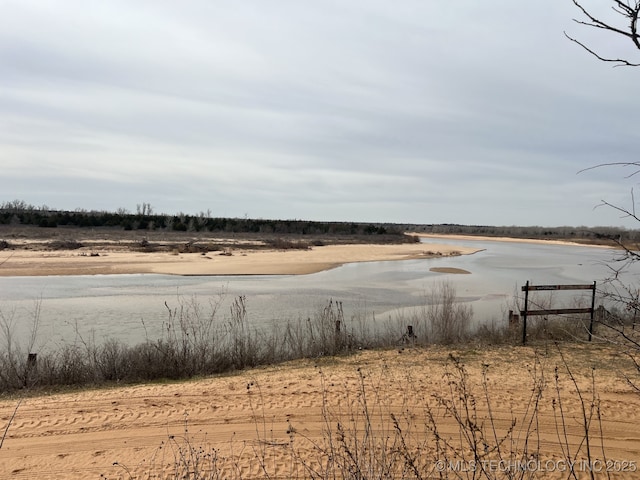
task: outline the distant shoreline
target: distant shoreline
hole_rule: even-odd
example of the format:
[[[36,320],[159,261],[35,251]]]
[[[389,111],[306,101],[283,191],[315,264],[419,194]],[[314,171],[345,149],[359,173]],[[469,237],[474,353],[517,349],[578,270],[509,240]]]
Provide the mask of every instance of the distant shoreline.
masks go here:
[[[470,235],[446,234],[432,234],[411,232],[407,232],[407,234],[425,238],[463,240],[490,241],[521,243],[560,245],[587,247],[603,248],[608,249],[615,249],[615,246],[579,242],[567,240],[556,240],[534,239],[525,238],[505,237],[482,236]]]

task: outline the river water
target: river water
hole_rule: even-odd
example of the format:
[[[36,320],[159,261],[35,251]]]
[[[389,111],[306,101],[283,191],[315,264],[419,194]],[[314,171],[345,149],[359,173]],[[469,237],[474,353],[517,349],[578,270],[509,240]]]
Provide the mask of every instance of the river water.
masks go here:
[[[276,325],[281,322],[311,317],[331,300],[342,302],[346,319],[356,315],[369,321],[396,318],[429,302],[428,294],[438,282],[446,281],[455,287],[459,301],[472,305],[475,322],[505,322],[508,309],[518,310],[513,298],[527,280],[534,284],[568,284],[600,282],[610,275],[610,264],[615,254],[612,250],[592,247],[472,240],[445,240],[449,244],[483,249],[474,255],[404,261],[353,263],[319,273],[300,276],[230,276],[112,275],[45,277],[0,277],[0,311],[2,324],[9,325],[17,339],[23,339],[32,327],[35,307],[40,307],[38,330],[40,346],[73,341],[78,333],[85,339],[90,336],[98,342],[111,337],[134,344],[147,338],[157,338],[168,316],[167,306],[172,309],[187,299],[193,299],[205,309],[210,302],[219,304],[219,315],[228,315],[231,302],[239,295],[245,295],[249,321],[256,325]],[[576,303],[575,296],[591,295],[577,291],[568,298],[553,298],[554,308],[566,308],[563,304]],[[446,274],[431,272],[431,267],[451,267],[467,270],[472,274]],[[629,278],[633,281],[638,274],[631,272]]]

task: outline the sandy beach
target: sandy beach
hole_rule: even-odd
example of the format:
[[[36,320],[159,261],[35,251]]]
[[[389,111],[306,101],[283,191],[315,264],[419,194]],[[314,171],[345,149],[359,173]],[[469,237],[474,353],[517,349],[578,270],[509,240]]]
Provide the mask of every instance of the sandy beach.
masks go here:
[[[268,250],[253,250],[237,248],[230,252],[220,252],[216,251],[195,253],[153,252],[149,253],[119,250],[115,248],[100,248],[84,247],[73,250],[58,250],[54,251],[17,249],[0,251],[0,276],[18,276],[73,275],[151,273],[185,275],[310,274],[336,267],[345,263],[417,259],[475,253],[478,249],[440,244],[428,244],[413,243],[385,245],[371,244],[317,246],[308,249]]]
[[[272,478],[292,478],[295,474],[289,445],[299,446],[298,455],[318,455],[308,442],[325,442],[327,428],[335,429],[339,420],[349,432],[355,414],[362,409],[362,386],[379,429],[389,435],[394,428],[384,421],[392,413],[402,420],[410,412],[414,440],[423,435],[429,407],[441,432],[448,432],[456,442],[457,423],[439,407],[438,398],[450,398],[452,363],[448,359],[451,353],[459,357],[467,370],[469,391],[477,400],[479,420],[486,426],[488,412],[481,382],[483,368],[487,373],[487,392],[495,424],[503,433],[513,420],[520,448],[526,432],[534,377],[544,382],[536,428],[531,434],[531,448],[538,448],[541,463],[537,478],[567,478],[567,474],[549,470],[563,458],[560,444],[567,441],[577,460],[585,458],[582,423],[582,406],[555,347],[501,347],[449,349],[444,347],[408,348],[386,351],[363,351],[349,357],[310,359],[238,372],[230,375],[176,383],[159,383],[106,388],[23,398],[0,450],[0,478],[30,479],[157,478],[174,463],[175,448],[185,443],[185,434],[192,446],[218,449],[219,467],[231,478],[265,478],[259,459],[263,457]],[[588,406],[594,397],[602,415],[602,433],[595,417],[592,424],[592,459],[628,462],[611,464],[611,478],[637,478],[631,470],[640,460],[640,396],[623,380],[624,374],[637,378],[632,366],[611,347],[596,344],[584,345],[577,344],[560,346]],[[0,430],[4,430],[18,403],[18,397],[0,401]],[[558,416],[558,393],[561,397],[565,424]],[[592,394],[591,372],[595,373],[595,398]],[[554,368],[558,366],[559,384],[555,385]],[[627,473],[615,472],[626,464]],[[308,478],[298,470],[299,478]],[[608,478],[602,473],[595,478]]]

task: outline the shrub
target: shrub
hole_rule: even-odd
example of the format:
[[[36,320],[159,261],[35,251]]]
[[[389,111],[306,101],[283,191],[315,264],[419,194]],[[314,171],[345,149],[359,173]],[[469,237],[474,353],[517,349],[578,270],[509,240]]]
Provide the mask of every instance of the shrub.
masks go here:
[[[280,238],[274,239],[267,239],[266,244],[273,248],[281,250],[295,249],[306,250],[310,249],[311,247],[309,243],[305,241],[297,241]]]
[[[427,295],[427,304],[426,313],[429,324],[430,335],[433,343],[450,344],[462,341],[468,332],[473,313],[472,308],[465,303],[458,302],[455,288],[450,282],[441,282],[434,287]]]
[[[71,239],[67,239],[65,240],[55,240],[48,243],[47,245],[50,250],[73,250],[81,248],[85,245],[75,240]]]

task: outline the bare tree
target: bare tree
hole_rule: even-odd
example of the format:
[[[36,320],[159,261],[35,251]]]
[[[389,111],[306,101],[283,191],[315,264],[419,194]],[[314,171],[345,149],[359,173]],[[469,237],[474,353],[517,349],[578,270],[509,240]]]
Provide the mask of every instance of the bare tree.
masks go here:
[[[628,339],[624,333],[623,317],[635,324],[640,312],[640,289],[637,283],[637,275],[629,274],[640,261],[640,246],[635,235],[626,235],[622,231],[620,234],[612,235],[608,237],[612,244],[617,247],[617,252],[612,259],[606,265],[610,272],[599,290],[599,294],[618,307],[622,307],[622,312],[614,317],[602,318],[598,322],[622,334]],[[630,219],[640,224],[640,212],[636,212],[636,201],[634,191],[632,187],[628,207],[602,200],[596,207],[605,207],[617,212],[620,219]],[[640,175],[640,162],[612,162],[600,164],[580,170],[578,173],[583,173],[595,169],[617,167],[627,170],[624,178],[628,179]],[[640,353],[640,338],[633,342],[635,346]]]
[[[152,215],[153,209],[150,203],[148,203],[144,202],[144,203],[136,205],[136,209],[137,215],[146,216]]]
[[[640,52],[640,34],[638,30],[640,14],[640,0],[611,0],[610,11],[597,14],[581,0],[571,0],[582,15],[582,19],[573,19],[578,24],[605,31],[619,37],[630,40],[633,48]],[[638,299],[640,292],[636,285],[624,285],[621,280],[621,274],[632,264],[640,262],[640,245],[631,245],[621,237],[610,239],[620,247],[621,255],[613,262],[609,266],[612,272],[608,283],[615,286],[609,293],[617,302],[623,304],[627,310],[633,311],[635,318],[640,311],[640,303]],[[565,32],[565,36],[601,61],[614,63],[618,66],[640,66],[640,63],[634,62],[626,58],[615,58],[599,54],[593,49]],[[600,206],[605,206],[612,209],[620,214],[621,218],[630,218],[640,223],[640,213],[636,212],[634,191],[631,189],[631,203],[629,207],[625,207],[602,200]],[[640,161],[626,161],[604,163],[581,170],[579,173],[601,167],[620,167],[627,170],[626,179],[640,175]]]
[[[617,315],[608,315],[598,321],[614,336],[606,335],[609,340],[621,346],[623,351],[632,359],[640,377],[640,332],[634,330],[640,311],[640,289],[637,283],[637,278],[623,275],[633,266],[640,262],[640,245],[627,242],[621,237],[611,239],[620,247],[619,254],[608,266],[612,272],[605,283],[607,288],[601,293],[610,300],[622,306],[622,312]],[[582,0],[571,0],[580,11],[583,19],[573,19],[576,23],[604,31],[616,37],[631,41],[633,49],[640,52],[640,34],[638,30],[640,13],[640,0],[612,0],[611,12],[596,14],[589,8],[585,7]],[[617,66],[640,66],[640,61],[632,61],[628,55],[617,58],[601,54],[565,32],[565,36],[601,61],[613,63]],[[632,188],[630,207],[625,207],[602,200],[601,205],[612,209],[625,218],[629,218],[640,223],[640,213],[636,211],[636,201]],[[602,163],[584,170],[605,167],[620,167],[627,170],[626,178],[640,176],[640,161],[630,161]],[[640,382],[637,378],[627,378],[628,383],[640,393]],[[625,320],[633,325],[631,330],[625,328]]]
[[[593,13],[578,0],[572,0],[573,4],[578,8],[583,16],[582,19],[573,19],[576,23],[590,27],[603,30],[625,38],[630,40],[633,46],[640,51],[640,34],[638,31],[640,11],[640,0],[611,0],[612,4],[611,8],[616,16],[615,20],[604,20],[602,15]],[[640,66],[640,64],[629,60],[628,58],[617,58],[601,55],[584,43],[569,35],[565,31],[565,36],[573,42],[579,45],[588,52],[600,60],[617,64],[616,66]]]

